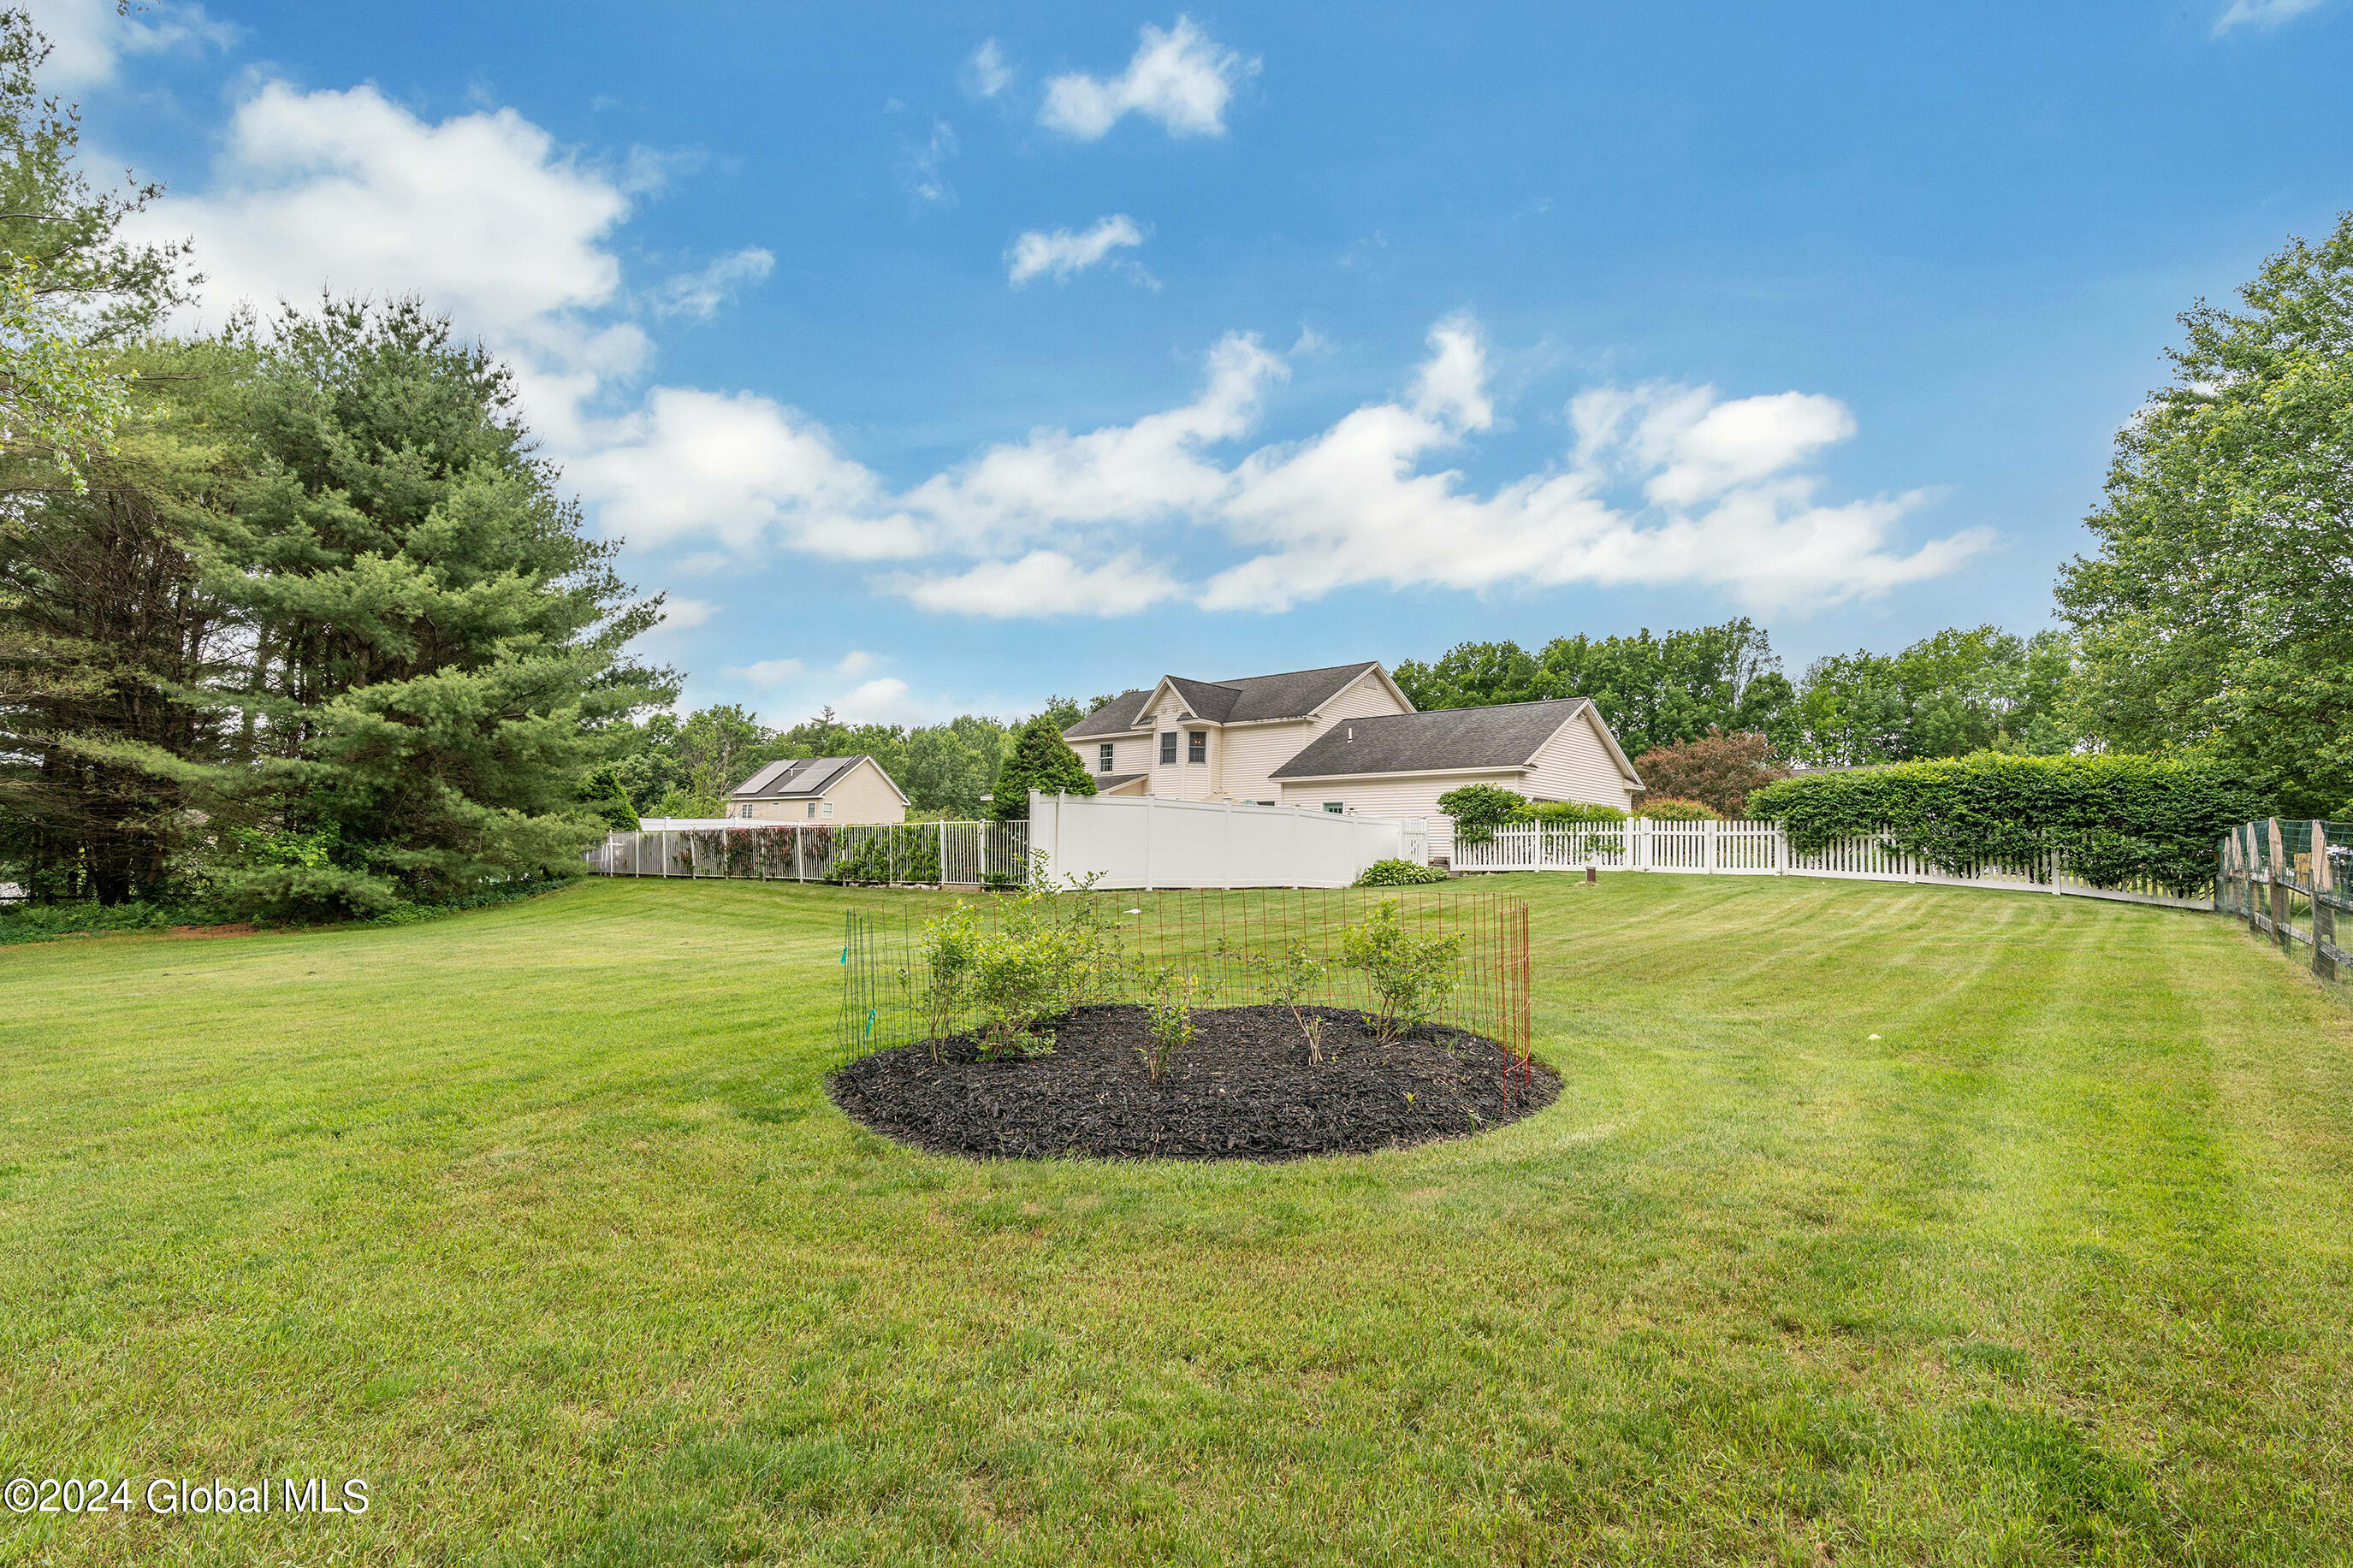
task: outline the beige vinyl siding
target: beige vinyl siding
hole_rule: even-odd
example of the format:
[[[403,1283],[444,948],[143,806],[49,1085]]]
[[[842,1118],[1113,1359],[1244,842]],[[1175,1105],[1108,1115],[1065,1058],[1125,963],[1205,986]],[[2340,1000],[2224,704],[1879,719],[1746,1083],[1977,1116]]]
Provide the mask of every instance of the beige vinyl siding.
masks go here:
[[[1377,672],[1368,670],[1318,710],[1320,724],[1326,727],[1335,721],[1403,713],[1413,710],[1398,700]],[[1302,749],[1321,729],[1302,739]]]
[[[820,804],[818,816],[808,816],[808,797],[752,802],[752,819],[799,823],[817,822],[841,825],[902,823],[905,819],[905,804],[885,773],[870,759],[864,759],[815,798]],[[833,807],[828,816],[823,807],[828,803]]]
[[[1150,764],[1150,740],[1132,736],[1112,736],[1068,742],[1089,773],[1139,773],[1147,771]],[[1113,746],[1113,764],[1107,769],[1100,765],[1101,747],[1107,742]]]
[[[1208,762],[1200,764],[1187,763],[1187,727],[1176,721],[1187,710],[1182,699],[1173,690],[1165,693],[1154,710],[1154,732],[1148,740],[1152,795],[1176,799],[1208,800],[1219,798],[1214,781],[1221,748],[1221,737],[1214,728],[1209,728]],[[1175,763],[1164,765],[1157,761],[1160,732],[1172,730],[1178,734]]]
[[[1601,738],[1594,713],[1588,707],[1556,734],[1537,752],[1521,792],[1534,799],[1603,805],[1623,809],[1630,807],[1632,793]]]
[[[1305,721],[1288,722],[1242,726],[1213,734],[1213,750],[1222,742],[1223,752],[1219,780],[1219,797],[1243,801],[1279,802],[1281,786],[1267,775],[1294,757],[1317,735],[1317,727]]]
[[[1282,781],[1282,805],[1320,809],[1325,802],[1337,801],[1359,816],[1426,818],[1430,834],[1430,853],[1434,857],[1450,857],[1452,849],[1452,820],[1437,809],[1438,797],[1468,784],[1483,783],[1521,790],[1522,775],[1517,770],[1460,773],[1337,779]]]

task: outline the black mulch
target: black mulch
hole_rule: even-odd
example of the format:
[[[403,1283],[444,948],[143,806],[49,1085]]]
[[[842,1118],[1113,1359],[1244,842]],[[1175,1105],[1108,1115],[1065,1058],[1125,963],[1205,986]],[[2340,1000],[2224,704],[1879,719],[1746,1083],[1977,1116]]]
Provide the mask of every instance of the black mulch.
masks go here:
[[[1541,1061],[1525,1071],[1494,1041],[1452,1029],[1428,1028],[1395,1041],[1379,1042],[1360,1013],[1331,1007],[1306,1010],[1323,1020],[1321,1065],[1311,1065],[1304,1038],[1288,1009],[1269,1005],[1196,1010],[1196,1040],[1175,1058],[1162,1083],[1151,1084],[1140,1049],[1149,1042],[1145,1011],[1133,1005],[1083,1008],[1054,1023],[1050,1055],[986,1060],[967,1036],[944,1041],[935,1064],[928,1042],[881,1051],[851,1063],[828,1082],[834,1099],[852,1118],[879,1132],[934,1152],[975,1156],[1288,1160],[1314,1154],[1373,1151],[1471,1134],[1526,1116],[1556,1098],[1560,1081]]]

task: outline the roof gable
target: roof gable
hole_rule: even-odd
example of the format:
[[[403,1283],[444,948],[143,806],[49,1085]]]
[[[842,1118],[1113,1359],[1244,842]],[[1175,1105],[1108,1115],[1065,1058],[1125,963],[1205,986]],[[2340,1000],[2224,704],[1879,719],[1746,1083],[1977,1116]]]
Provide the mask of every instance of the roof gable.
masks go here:
[[[861,755],[838,758],[788,759],[766,765],[730,793],[731,798],[813,798],[822,795],[860,763],[871,760]]]

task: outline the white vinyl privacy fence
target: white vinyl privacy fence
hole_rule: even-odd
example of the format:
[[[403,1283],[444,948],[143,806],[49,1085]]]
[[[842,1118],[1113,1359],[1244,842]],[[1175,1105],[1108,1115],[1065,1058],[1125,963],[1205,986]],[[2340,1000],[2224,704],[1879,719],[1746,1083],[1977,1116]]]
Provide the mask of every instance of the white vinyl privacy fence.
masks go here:
[[[1032,792],[1030,844],[1044,854],[1052,877],[1083,879],[1107,889],[1343,888],[1377,860],[1395,858],[1427,864],[1428,833],[1425,820],[1333,814],[1312,808],[1183,801],[1157,797],[1048,795]]]
[[[640,831],[614,831],[584,857],[594,872],[610,876],[714,878],[930,886],[1008,885],[1020,881],[1028,861],[1029,823],[955,822],[854,826],[709,819],[670,823]]]
[[[1778,823],[1748,821],[1688,822],[1636,818],[1623,823],[1527,825],[1498,827],[1488,843],[1468,844],[1458,830],[1451,863],[1455,870],[1477,872],[1603,869],[1741,875],[1789,875],[2007,889],[2189,908],[2212,908],[2212,896],[2181,898],[2151,881],[2114,888],[2097,888],[2073,873],[2063,850],[2049,849],[2023,868],[1985,863],[1957,873],[1905,853],[1882,837],[1848,838],[1812,852],[1794,851]]]

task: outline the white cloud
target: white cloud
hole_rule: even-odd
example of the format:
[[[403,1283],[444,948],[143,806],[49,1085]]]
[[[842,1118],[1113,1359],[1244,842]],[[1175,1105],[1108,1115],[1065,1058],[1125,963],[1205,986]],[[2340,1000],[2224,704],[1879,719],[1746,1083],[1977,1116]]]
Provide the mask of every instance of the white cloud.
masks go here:
[[[836,558],[871,560],[913,556],[923,547],[913,522],[892,512],[875,476],[840,453],[824,430],[796,411],[757,395],[663,386],[650,393],[638,412],[597,429],[598,447],[569,460],[567,476],[599,509],[605,529],[639,545],[656,545],[691,536],[712,537],[739,554],[750,552],[775,533],[792,550]]]
[[[170,4],[155,6],[152,16],[122,14],[114,0],[32,0],[27,6],[37,28],[49,40],[53,50],[39,77],[43,89],[64,91],[111,81],[121,56],[153,54],[185,48],[227,47],[238,35],[237,27],[209,17],[200,4]]]
[[[1104,217],[1082,233],[1067,229],[1023,232],[1006,253],[1010,284],[1018,289],[1041,276],[1050,276],[1058,282],[1106,260],[1116,248],[1141,247],[1145,236],[1134,221],[1124,213]]]
[[[1645,492],[1654,504],[1684,506],[1782,471],[1824,447],[1850,438],[1857,430],[1852,413],[1834,398],[1793,391],[1722,403],[1714,388],[1654,384],[1632,389],[1603,388],[1581,394],[1569,407],[1580,461],[1650,474]]]
[[[1218,44],[1182,15],[1167,32],[1145,24],[1137,50],[1122,74],[1106,79],[1074,72],[1050,79],[1039,120],[1048,127],[1084,142],[1099,139],[1127,113],[1135,112],[1158,122],[1173,135],[1224,133],[1225,112],[1238,81],[1257,71],[1260,64]]]
[[[2275,26],[2317,7],[2323,0],[2235,0],[2217,19],[2212,29],[2214,36],[2220,36],[2244,25],[2265,28]]]
[[[879,678],[862,684],[831,702],[839,719],[851,723],[880,723],[904,722],[922,712],[907,704],[910,689],[906,681],[894,678]]]
[[[1027,616],[1090,615],[1108,617],[1132,614],[1183,594],[1182,585],[1163,570],[1129,552],[1093,567],[1083,566],[1060,552],[1039,549],[1013,561],[987,561],[959,574],[911,579],[900,586],[920,606],[935,611],[1008,618]]]
[[[661,608],[661,616],[656,629],[663,631],[681,631],[705,624],[717,613],[717,606],[707,601],[687,598],[667,598]]]
[[[749,247],[720,258],[698,271],[670,278],[655,294],[655,310],[662,315],[689,315],[706,321],[714,317],[722,306],[732,301],[742,286],[765,280],[774,269],[775,256],[764,247]]]
[[[799,659],[787,658],[756,662],[749,666],[727,669],[727,674],[763,688],[774,687],[800,679],[806,672],[804,664]]]
[[[1833,506],[1817,504],[1810,477],[1772,477],[1825,443],[1853,434],[1852,416],[1834,400],[1799,393],[1721,403],[1711,388],[1599,389],[1571,405],[1578,443],[1570,465],[1504,482],[1485,497],[1467,492],[1457,471],[1423,471],[1430,456],[1453,448],[1487,416],[1483,363],[1466,322],[1438,329],[1411,405],[1378,404],[1353,411],[1323,434],[1291,447],[1268,447],[1244,459],[1220,517],[1229,533],[1261,552],[1212,577],[1199,595],[1205,608],[1276,611],[1356,584],[1482,590],[1501,586],[1705,584],[1759,609],[1827,604],[1943,574],[1989,542],[1982,531],[1964,531],[1902,554],[1889,549],[1896,524],[1926,500],[1921,492]],[[1648,506],[1630,509],[1609,500],[1613,483],[1641,480]]]
[[[1415,379],[1414,405],[1417,412],[1466,430],[1484,430],[1493,424],[1493,406],[1485,388],[1486,370],[1484,347],[1475,326],[1468,318],[1457,316],[1441,322],[1430,332],[1428,342],[1435,352]]]
[[[611,303],[620,287],[620,267],[604,243],[630,208],[617,184],[561,151],[548,133],[510,110],[466,114],[429,126],[370,86],[305,93],[272,81],[236,109],[212,195],[168,196],[128,225],[143,238],[197,233],[209,303],[312,301],[323,287],[343,294],[417,292],[476,330],[521,347],[543,342],[567,313]]]
[[[1193,403],[1077,436],[1058,428],[1035,431],[1024,442],[997,445],[970,462],[917,485],[904,496],[905,509],[924,518],[929,537],[939,546],[988,552],[1073,530],[1084,533],[1207,514],[1230,489],[1230,475],[1203,456],[1204,447],[1245,435],[1256,422],[1264,389],[1288,372],[1255,336],[1228,335],[1209,355],[1207,384]]]
[[[852,650],[845,654],[836,668],[836,673],[842,676],[855,676],[865,673],[872,668],[875,662],[874,655],[862,650]]]
[[[945,176],[944,164],[957,154],[960,146],[953,126],[944,120],[934,120],[926,142],[907,152],[907,190],[919,200],[934,205],[946,206],[955,205],[955,191]]]
[[[993,99],[1005,91],[1012,82],[1012,72],[997,40],[993,37],[984,41],[970,58],[966,65],[967,82],[977,96]]]

